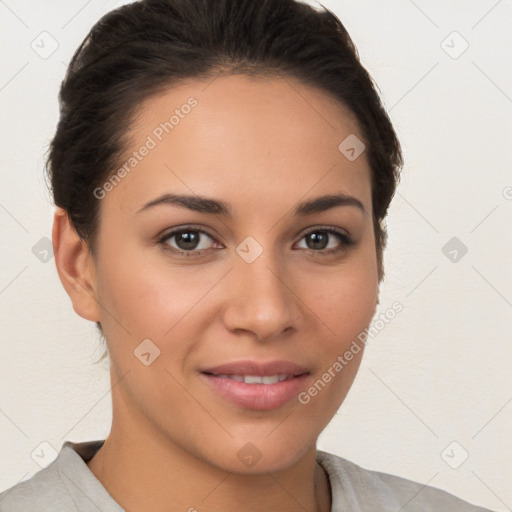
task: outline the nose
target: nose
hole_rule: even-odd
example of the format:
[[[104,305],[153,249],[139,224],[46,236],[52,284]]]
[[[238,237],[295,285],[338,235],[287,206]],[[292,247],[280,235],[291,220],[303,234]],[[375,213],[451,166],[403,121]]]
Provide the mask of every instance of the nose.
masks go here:
[[[265,252],[255,261],[248,263],[238,257],[234,267],[229,276],[229,283],[225,293],[224,324],[227,329],[233,332],[249,332],[259,340],[266,340],[297,329],[300,316],[299,300],[293,292],[293,283],[290,277],[279,264]]]

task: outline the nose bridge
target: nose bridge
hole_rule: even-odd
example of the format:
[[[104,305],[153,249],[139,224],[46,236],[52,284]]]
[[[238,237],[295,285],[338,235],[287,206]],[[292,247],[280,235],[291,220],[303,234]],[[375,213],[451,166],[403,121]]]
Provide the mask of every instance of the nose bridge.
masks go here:
[[[293,293],[289,290],[290,284],[286,283],[287,278],[283,271],[283,266],[272,249],[266,249],[252,261],[244,256],[244,252],[236,255],[233,271],[230,276],[231,284],[225,315],[226,326],[231,329],[241,329],[252,332],[260,338],[267,338],[278,334],[293,325],[293,320],[296,306]],[[241,243],[238,252],[242,249],[248,249]],[[249,246],[249,252],[255,248]]]

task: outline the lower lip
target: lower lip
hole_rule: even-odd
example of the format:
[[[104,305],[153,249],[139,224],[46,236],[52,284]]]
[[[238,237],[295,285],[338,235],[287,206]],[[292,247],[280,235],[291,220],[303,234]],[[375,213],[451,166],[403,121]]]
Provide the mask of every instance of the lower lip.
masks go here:
[[[200,375],[222,396],[236,405],[244,408],[256,410],[272,410],[280,407],[298,395],[305,382],[309,374],[303,374],[290,379],[272,384],[249,384],[228,378],[223,378],[203,373]]]

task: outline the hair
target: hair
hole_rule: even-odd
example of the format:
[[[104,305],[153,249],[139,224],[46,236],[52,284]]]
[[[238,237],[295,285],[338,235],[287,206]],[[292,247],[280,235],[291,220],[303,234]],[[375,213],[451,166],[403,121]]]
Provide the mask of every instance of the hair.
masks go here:
[[[383,252],[387,242],[387,232],[384,220],[398,182],[403,161],[399,142],[370,75],[360,62],[358,51],[341,21],[324,6],[318,9],[296,0],[141,0],[118,8],[104,15],[93,27],[72,57],[59,92],[60,118],[46,161],[46,170],[55,204],[66,211],[76,232],[94,254],[100,218],[100,201],[93,192],[113,174],[127,145],[126,136],[139,106],[149,98],[187,79],[206,80],[220,73],[292,77],[327,94],[349,109],[357,118],[371,172],[372,207],[379,280],[384,277]]]

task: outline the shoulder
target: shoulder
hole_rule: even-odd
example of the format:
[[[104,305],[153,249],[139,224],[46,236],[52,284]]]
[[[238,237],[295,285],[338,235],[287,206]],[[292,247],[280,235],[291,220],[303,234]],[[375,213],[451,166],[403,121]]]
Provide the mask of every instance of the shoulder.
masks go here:
[[[443,490],[390,474],[368,470],[348,460],[334,454],[317,450],[317,459],[329,475],[331,486],[333,505],[332,512],[337,512],[343,510],[357,510],[362,511],[379,510],[384,512],[402,510],[409,512],[493,512],[488,509],[471,504]]]
[[[112,499],[86,466],[85,460],[89,459],[104,441],[93,441],[78,443],[67,441],[63,445],[56,459],[46,467],[35,473],[32,477],[13,486],[0,493],[0,512],[39,512],[58,511],[75,512],[89,510],[119,511],[121,508],[112,503]]]
[[[31,478],[19,483],[8,489],[0,493],[0,512],[20,512],[27,511],[36,512],[50,510],[65,510],[74,511],[76,510],[67,490],[66,486],[62,480],[58,470],[58,463],[56,459],[50,465],[34,474]]]

